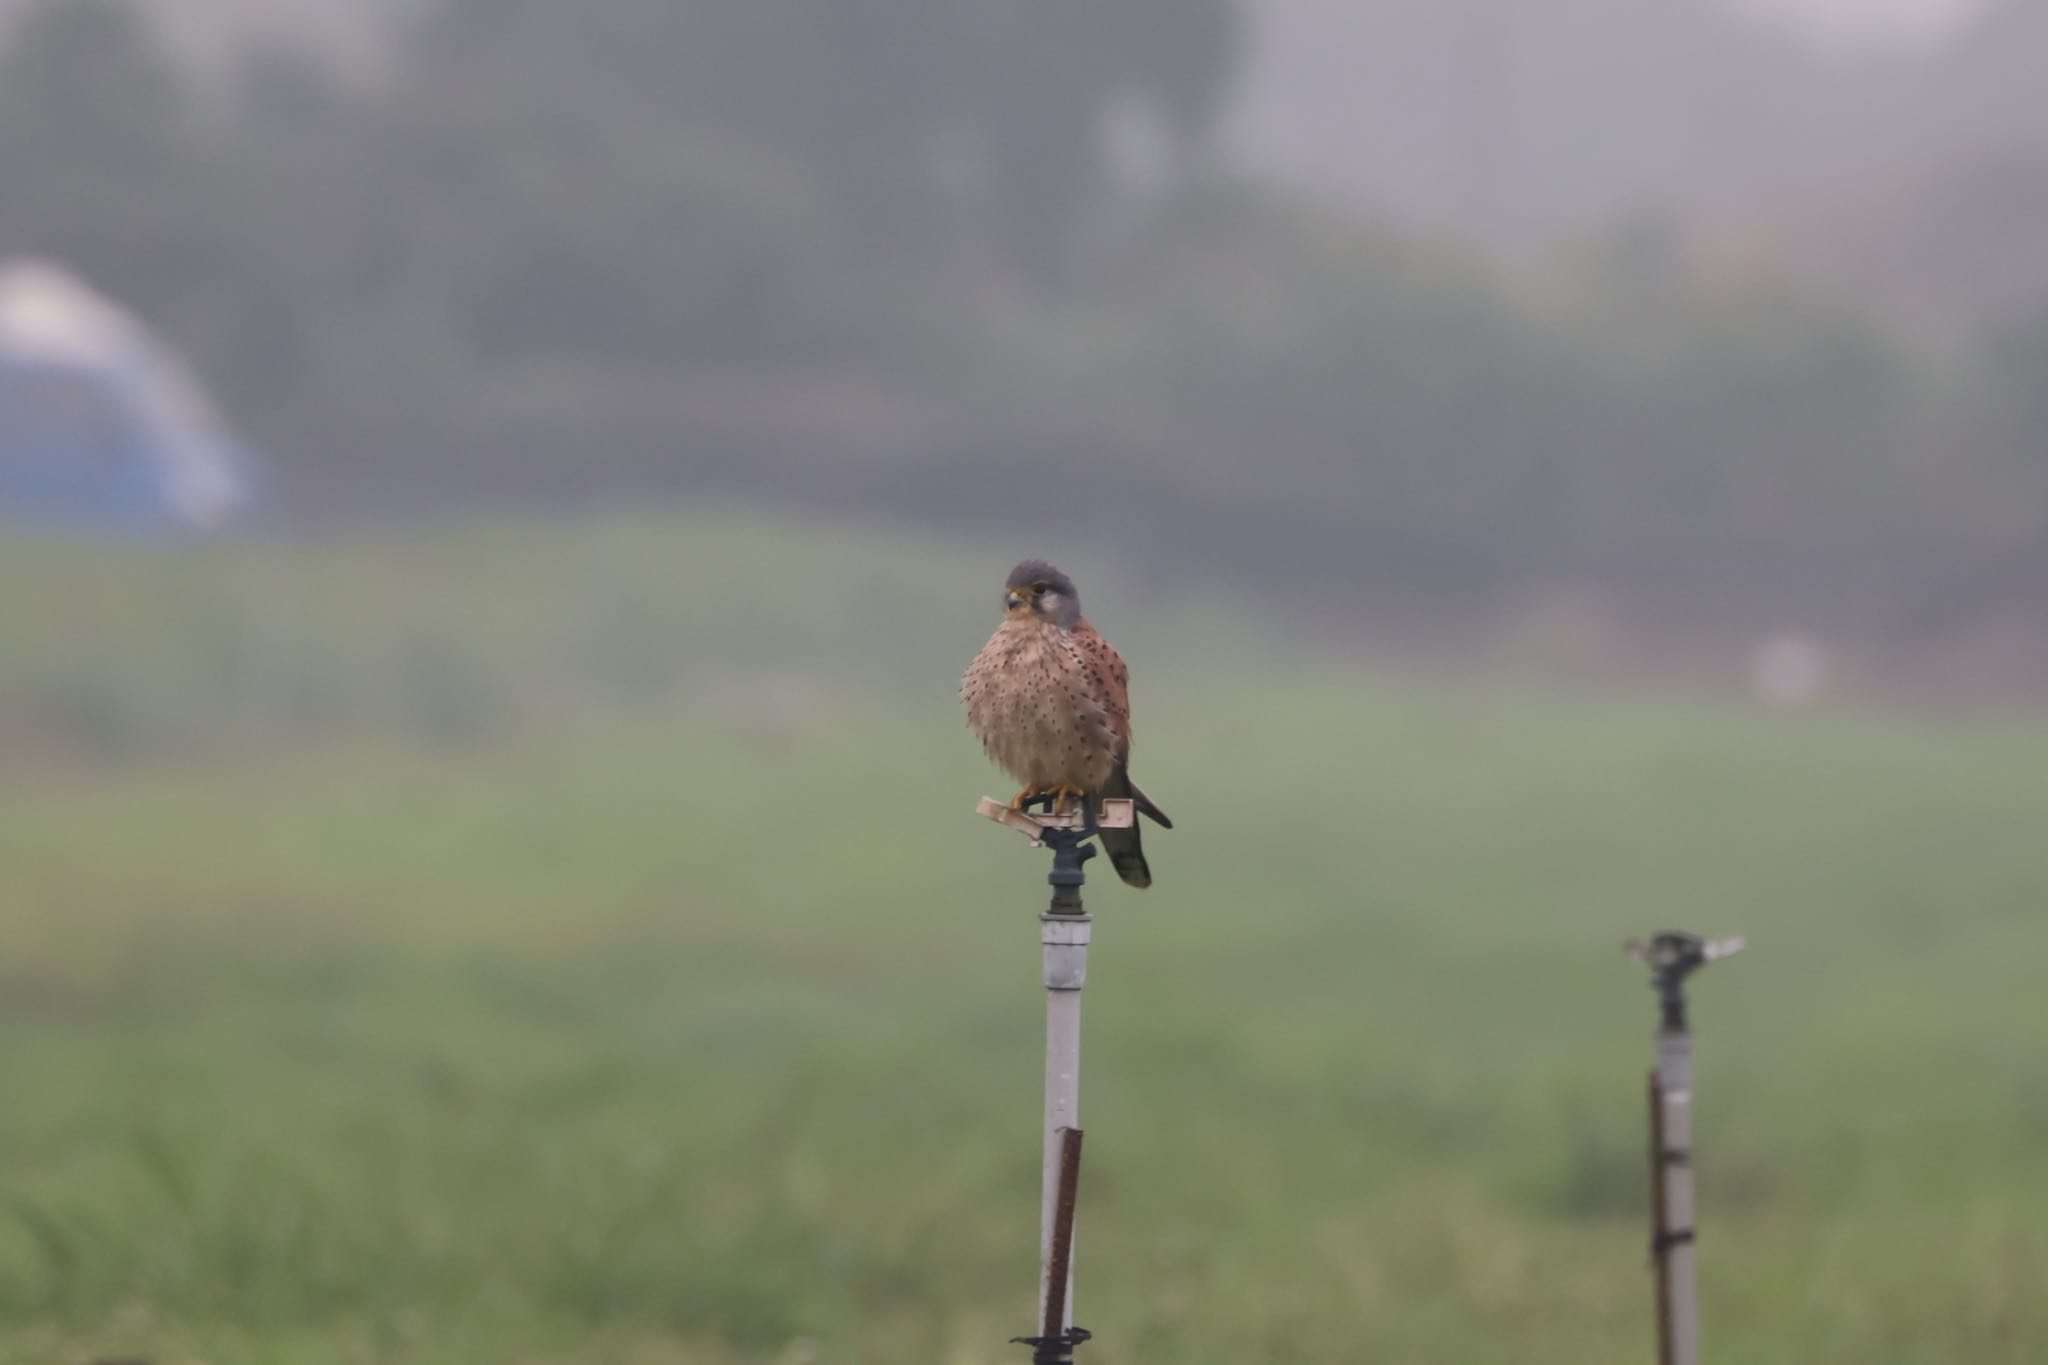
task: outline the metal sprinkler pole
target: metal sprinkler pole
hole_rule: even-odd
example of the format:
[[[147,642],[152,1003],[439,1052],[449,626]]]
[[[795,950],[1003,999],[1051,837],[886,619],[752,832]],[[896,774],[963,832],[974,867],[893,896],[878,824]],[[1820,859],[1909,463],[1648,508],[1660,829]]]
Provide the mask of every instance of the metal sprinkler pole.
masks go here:
[[[1075,1349],[1092,1335],[1073,1323],[1074,1278],[1073,1261],[1074,1221],[1082,1141],[1080,1118],[1081,1003],[1093,923],[1082,902],[1086,862],[1098,852],[1091,841],[1103,827],[1126,827],[1136,819],[1129,800],[1104,801],[1100,817],[1090,808],[1065,816],[1015,810],[989,797],[978,807],[981,815],[1027,834],[1036,845],[1053,849],[1055,861],[1047,879],[1053,889],[1049,906],[1040,916],[1044,987],[1046,992],[1046,1049],[1043,1127],[1038,1336],[1011,1339],[1034,1347],[1033,1365],[1071,1365]]]
[[[1711,942],[1690,934],[1666,931],[1647,943],[1631,940],[1626,947],[1630,957],[1650,968],[1660,1007],[1656,1065],[1648,1080],[1652,1193],[1652,1258],[1656,1274],[1656,1309],[1659,1365],[1698,1365],[1699,1316],[1695,1242],[1696,1238],[1692,1144],[1692,1038],[1684,989],[1686,978],[1709,962],[1734,954],[1744,946],[1741,936]]]
[[[1040,838],[1055,851],[1054,865],[1047,878],[1053,889],[1050,906],[1040,917],[1046,1009],[1046,1041],[1041,1208],[1040,1335],[1034,1344],[1034,1365],[1065,1365],[1087,1333],[1073,1326],[1072,1220],[1074,1207],[1071,1181],[1063,1182],[1063,1171],[1071,1165],[1072,1179],[1078,1179],[1080,1102],[1081,1010],[1092,924],[1081,899],[1086,861],[1096,854],[1091,820],[1089,829],[1047,829]]]

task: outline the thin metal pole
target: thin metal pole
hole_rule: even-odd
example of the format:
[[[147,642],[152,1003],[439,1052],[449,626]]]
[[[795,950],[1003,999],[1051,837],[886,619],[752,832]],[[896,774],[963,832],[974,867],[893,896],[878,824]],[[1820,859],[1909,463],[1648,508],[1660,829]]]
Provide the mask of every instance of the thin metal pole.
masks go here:
[[[1669,1224],[1666,1206],[1663,1153],[1664,1149],[1663,1104],[1657,1071],[1653,1068],[1647,1075],[1648,1114],[1650,1138],[1649,1146],[1652,1220],[1652,1255],[1656,1281],[1656,1329],[1658,1365],[1672,1365],[1672,1329],[1669,1261],[1663,1250]]]
[[[1658,998],[1657,1064],[1649,1077],[1652,1184],[1652,1254],[1656,1277],[1656,1322],[1660,1365],[1699,1365],[1699,1324],[1692,1141],[1693,1049],[1685,992],[1686,978],[1706,965],[1741,950],[1745,942],[1740,936],[1714,941],[1675,931],[1625,945],[1628,955],[1649,968]]]
[[[1694,1237],[1694,1181],[1691,1161],[1692,1043],[1689,1031],[1661,1031],[1658,1036],[1659,1061],[1656,1074],[1658,1151],[1657,1160],[1661,1192],[1656,1248],[1660,1271],[1660,1317],[1665,1337],[1664,1365],[1698,1365],[1699,1312]]]
[[[1080,1109],[1081,1007],[1093,918],[1087,914],[1042,914],[1041,919],[1045,986],[1047,993],[1047,1035],[1044,1107],[1040,1285],[1039,1292],[1040,1317],[1048,1337],[1067,1332],[1073,1324],[1073,1271],[1070,1245],[1058,1294],[1062,1311],[1056,1325],[1046,1313],[1053,1300],[1052,1278],[1058,1229],[1065,1138],[1062,1131],[1079,1128]],[[1070,1361],[1071,1351],[1053,1358]]]
[[[1092,842],[1100,828],[1092,807],[1058,824],[1037,820],[990,798],[981,800],[979,813],[1032,835],[1034,845],[1051,848],[1055,856],[1047,880],[1053,891],[1048,909],[1040,915],[1044,990],[1046,994],[1046,1054],[1043,1125],[1038,1336],[1010,1338],[1012,1342],[1034,1347],[1033,1365],[1071,1365],[1075,1348],[1092,1335],[1073,1325],[1073,1232],[1081,1144],[1080,1113],[1081,1003],[1093,924],[1082,901],[1086,863],[1099,852]],[[1121,828],[1135,818],[1126,803],[1120,803]]]

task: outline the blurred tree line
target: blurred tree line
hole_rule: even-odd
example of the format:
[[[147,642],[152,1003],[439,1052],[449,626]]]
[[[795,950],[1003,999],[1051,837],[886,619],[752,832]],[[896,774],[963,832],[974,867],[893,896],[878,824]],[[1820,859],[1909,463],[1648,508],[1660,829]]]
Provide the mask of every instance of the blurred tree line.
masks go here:
[[[2003,326],[1960,358],[1925,356],[1839,301],[1770,282],[1701,278],[1656,224],[1617,231],[1537,270],[1507,274],[1476,253],[1402,237],[1229,171],[1210,146],[1247,41],[1236,0],[579,0],[445,0],[424,10],[392,69],[365,83],[281,50],[254,53],[224,83],[191,84],[132,0],[53,0],[22,21],[0,55],[0,252],[60,258],[169,333],[280,463],[318,472],[368,471],[454,487],[763,489],[969,518],[1000,488],[1008,515],[1052,515],[1260,582],[1351,592],[1367,581],[1476,598],[1537,575],[1613,583],[1654,602],[1751,609],[1766,586],[1793,607],[1916,628],[1983,601],[1987,583],[2034,591],[2048,569],[2048,315]]]

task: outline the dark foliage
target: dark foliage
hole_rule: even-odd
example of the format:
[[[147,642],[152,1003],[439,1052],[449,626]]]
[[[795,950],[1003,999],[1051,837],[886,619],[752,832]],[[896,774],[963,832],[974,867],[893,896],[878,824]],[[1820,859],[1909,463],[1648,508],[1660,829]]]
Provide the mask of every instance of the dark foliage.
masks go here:
[[[450,493],[742,490],[950,519],[1065,517],[1170,559],[1197,544],[1211,566],[1274,588],[1379,584],[1438,600],[1477,600],[1535,579],[1605,583],[1653,603],[1923,623],[1977,608],[1983,581],[2038,584],[2048,493],[2041,404],[2048,355],[2039,318],[1987,339],[1978,365],[1936,367],[1843,304],[1775,284],[1699,280],[1667,231],[1621,231],[1534,275],[1507,278],[1476,257],[1421,247],[1284,192],[1233,181],[1202,156],[1238,68],[1243,16],[1225,0],[1152,0],[1111,7],[1066,0],[583,0],[447,0],[407,36],[398,67],[365,88],[280,52],[248,58],[225,95],[186,90],[131,3],[65,0],[20,24],[0,62],[0,254],[46,253],[73,265],[183,343],[264,447],[325,483],[372,478]],[[1151,174],[1133,174],[1121,151],[1136,118],[1162,154]]]

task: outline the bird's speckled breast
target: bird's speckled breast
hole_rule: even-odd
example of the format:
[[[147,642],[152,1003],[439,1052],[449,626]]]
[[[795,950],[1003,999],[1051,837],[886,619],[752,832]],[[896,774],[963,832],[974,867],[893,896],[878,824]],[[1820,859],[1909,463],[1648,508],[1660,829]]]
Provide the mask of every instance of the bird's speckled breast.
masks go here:
[[[1099,791],[1114,769],[1114,740],[1106,710],[1090,686],[1086,667],[1071,637],[1049,622],[1012,618],[1001,625],[968,668],[961,687],[969,723],[990,757],[1028,787],[1049,787],[1063,783]]]

